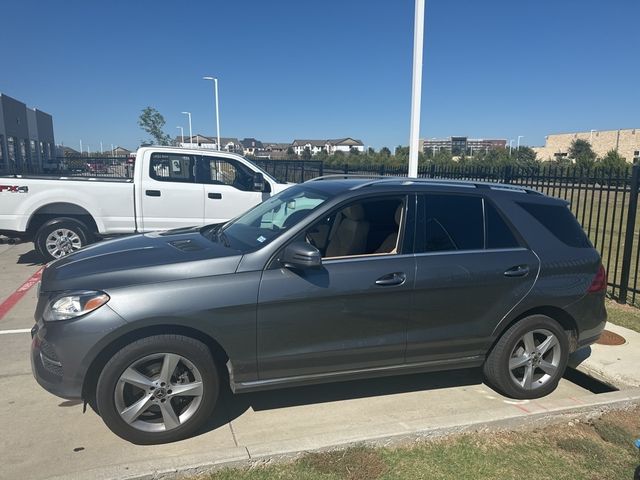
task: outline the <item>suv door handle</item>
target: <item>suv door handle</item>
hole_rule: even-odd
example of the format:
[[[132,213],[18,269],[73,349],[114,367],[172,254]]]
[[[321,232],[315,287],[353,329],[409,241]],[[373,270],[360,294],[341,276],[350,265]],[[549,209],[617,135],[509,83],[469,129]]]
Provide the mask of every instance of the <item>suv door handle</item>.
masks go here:
[[[391,273],[383,276],[376,280],[374,284],[381,286],[391,286],[402,285],[406,280],[406,274],[401,272],[397,272],[395,273]]]
[[[146,190],[145,193],[147,196],[156,197],[160,197],[161,195],[161,191],[157,190]]]
[[[222,199],[222,194],[220,193],[208,193],[208,198],[211,199]]]
[[[520,265],[512,267],[504,272],[504,276],[509,277],[523,277],[528,275],[530,270],[529,269],[528,265]]]

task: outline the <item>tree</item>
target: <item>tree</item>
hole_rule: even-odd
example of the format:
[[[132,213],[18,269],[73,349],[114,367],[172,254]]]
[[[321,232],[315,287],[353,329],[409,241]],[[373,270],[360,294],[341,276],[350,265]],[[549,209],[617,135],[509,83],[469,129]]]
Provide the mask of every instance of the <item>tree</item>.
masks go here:
[[[302,155],[302,160],[309,160],[312,158],[312,154],[310,149],[309,147],[305,147],[303,152]]]
[[[391,156],[391,152],[389,148],[385,146],[381,148],[379,153],[383,156],[386,157],[387,157]]]
[[[617,151],[612,149],[607,152],[605,156],[598,160],[597,164],[601,168],[606,171],[615,170],[620,170],[628,168],[629,164],[627,163],[625,158],[620,155]]]
[[[155,108],[148,106],[142,110],[138,120],[138,125],[153,138],[153,142],[157,145],[171,145],[171,137],[167,134],[163,132],[163,128],[166,122],[164,118]],[[144,139],[141,143],[145,143]]]
[[[297,155],[294,150],[292,146],[289,146],[286,151],[286,155],[288,159],[292,159],[297,158]]]
[[[574,160],[578,167],[586,169],[590,168],[594,165],[597,155],[593,150],[590,143],[588,141],[580,139],[575,139],[570,146],[568,153],[568,157]]]
[[[516,153],[516,163],[518,166],[531,168],[532,167],[537,167],[538,165],[536,152],[532,148],[525,146],[521,146]]]
[[[375,152],[374,148],[370,147],[369,147],[367,151],[367,153],[369,156],[373,156],[375,153]]]
[[[432,156],[432,161],[434,165],[442,167],[451,166],[455,163],[452,156],[451,152],[445,149],[440,149],[442,150],[437,151],[433,157]]]

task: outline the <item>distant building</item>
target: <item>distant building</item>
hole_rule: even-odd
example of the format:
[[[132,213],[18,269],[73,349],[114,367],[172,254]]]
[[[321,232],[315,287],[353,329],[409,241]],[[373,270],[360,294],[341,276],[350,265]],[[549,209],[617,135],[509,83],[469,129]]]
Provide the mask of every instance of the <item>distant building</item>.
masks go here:
[[[248,155],[255,156],[264,149],[263,142],[259,141],[254,138],[246,138],[240,141],[243,151],[243,155]]]
[[[28,108],[25,104],[4,94],[0,94],[0,174],[5,174],[27,170],[38,171],[46,167],[55,160],[55,145],[52,116],[37,109]]]
[[[507,143],[506,139],[474,139],[463,136],[457,136],[444,139],[426,139],[422,140],[423,152],[427,153],[429,151],[434,154],[441,150],[445,150],[451,152],[453,156],[467,155],[471,155],[475,152],[497,148],[505,148]]]
[[[301,155],[308,148],[312,155],[325,151],[329,154],[333,154],[338,151],[346,152],[347,153],[354,149],[360,152],[364,152],[364,144],[359,140],[348,137],[347,138],[322,140],[311,140],[297,139],[292,142],[291,146],[296,154]]]
[[[179,146],[185,148],[201,148],[218,150],[217,137],[210,137],[198,134],[191,137],[183,137],[179,143]],[[237,138],[229,137],[221,137],[220,142],[221,146],[220,150],[222,150],[234,153],[242,153],[243,151],[242,145]]]
[[[115,157],[125,157],[131,155],[131,151],[125,148],[120,146],[116,146],[113,150],[109,151],[109,154]]]
[[[552,134],[546,136],[545,146],[533,148],[537,155],[538,160],[542,161],[560,158],[567,157],[570,146],[574,140],[579,139],[588,141],[596,154],[600,157],[605,156],[608,151],[612,150],[616,151],[629,162],[636,163],[640,162],[640,129],[620,129],[614,130],[579,132],[572,133]]]

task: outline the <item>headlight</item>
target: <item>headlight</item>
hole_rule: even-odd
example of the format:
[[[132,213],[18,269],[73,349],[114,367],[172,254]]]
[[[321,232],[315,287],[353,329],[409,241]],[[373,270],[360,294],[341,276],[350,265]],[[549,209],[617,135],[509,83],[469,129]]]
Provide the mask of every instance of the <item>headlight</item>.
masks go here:
[[[55,321],[71,319],[81,316],[95,310],[108,302],[110,298],[106,293],[97,291],[82,291],[56,297],[51,300],[47,306],[43,315],[44,321]]]

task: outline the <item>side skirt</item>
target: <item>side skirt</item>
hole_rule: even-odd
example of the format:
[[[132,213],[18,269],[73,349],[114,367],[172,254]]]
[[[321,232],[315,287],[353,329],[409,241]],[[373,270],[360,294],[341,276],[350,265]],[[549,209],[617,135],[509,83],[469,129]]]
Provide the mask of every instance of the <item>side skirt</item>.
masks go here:
[[[241,382],[235,382],[230,371],[230,382],[231,390],[235,393],[240,393],[289,387],[293,387],[351,380],[419,373],[478,367],[484,363],[485,357],[480,355],[461,358],[390,366],[367,369],[353,370],[307,375]]]

